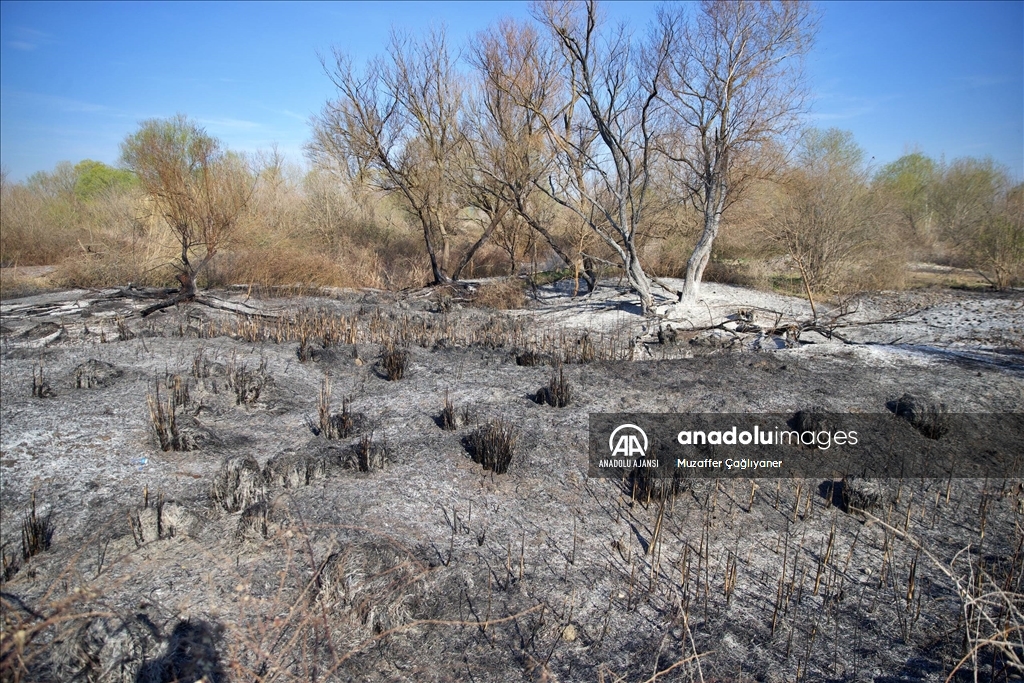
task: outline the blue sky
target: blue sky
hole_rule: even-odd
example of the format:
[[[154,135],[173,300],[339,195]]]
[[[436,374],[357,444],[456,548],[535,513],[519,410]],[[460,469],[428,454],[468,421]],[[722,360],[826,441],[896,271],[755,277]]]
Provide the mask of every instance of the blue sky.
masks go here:
[[[415,32],[437,22],[447,25],[453,40],[464,42],[501,16],[528,17],[528,5],[516,2],[290,3],[83,3],[1,2],[0,7],[0,162],[17,181],[38,170],[51,170],[58,161],[89,158],[116,164],[119,144],[143,119],[186,113],[233,149],[252,152],[275,143],[291,162],[303,163],[302,146],[309,136],[309,120],[332,95],[332,87],[321,69],[316,53],[329,54],[333,45],[351,52],[358,63],[383,50],[391,26]],[[821,2],[821,31],[807,64],[813,98],[809,124],[850,130],[877,166],[917,149],[935,157],[990,156],[1009,167],[1016,180],[1024,179],[1024,2],[929,2],[909,3]],[[612,19],[628,20],[639,30],[653,17],[656,3],[606,3],[605,10]]]

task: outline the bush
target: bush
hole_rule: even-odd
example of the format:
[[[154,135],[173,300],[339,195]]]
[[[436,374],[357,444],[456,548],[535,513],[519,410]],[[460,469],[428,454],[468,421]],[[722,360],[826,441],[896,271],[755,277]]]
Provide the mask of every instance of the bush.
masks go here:
[[[507,471],[513,458],[518,438],[517,430],[511,422],[501,418],[489,422],[469,435],[466,440],[466,446],[474,462],[482,465],[485,470],[491,470],[496,474],[502,474]]]
[[[382,353],[380,364],[385,377],[390,381],[400,380],[404,377],[408,363],[408,351],[402,348],[390,347],[386,347]]]

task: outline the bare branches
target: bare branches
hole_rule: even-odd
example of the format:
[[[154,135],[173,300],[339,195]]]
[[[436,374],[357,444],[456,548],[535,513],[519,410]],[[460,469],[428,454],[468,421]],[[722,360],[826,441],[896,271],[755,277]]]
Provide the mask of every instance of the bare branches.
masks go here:
[[[663,23],[643,42],[634,40],[623,25],[604,36],[595,3],[548,2],[533,6],[536,19],[547,28],[559,60],[561,86],[550,101],[540,102],[515,89],[506,89],[517,105],[530,111],[544,130],[555,172],[534,184],[564,208],[572,212],[618,255],[632,289],[639,295],[644,312],[653,310],[650,279],[641,266],[637,240],[646,217],[648,193],[656,159],[654,152],[661,104],[658,93],[676,37],[674,22]]]
[[[800,57],[807,51],[815,28],[809,8],[801,2],[704,2],[693,22],[685,25],[679,49],[674,51],[667,72],[664,97],[675,119],[677,133],[665,139],[665,154],[677,164],[677,180],[704,219],[703,232],[689,260],[682,298],[695,299],[724,211],[739,196],[745,183],[765,170],[752,163],[766,145],[790,131],[803,104]],[[681,9],[663,12],[658,21],[683,25]]]
[[[392,195],[400,196],[411,215],[421,224],[435,284],[451,280],[446,272],[450,238],[459,206],[452,181],[458,158],[464,148],[465,136],[460,124],[463,107],[462,87],[444,31],[434,31],[422,43],[393,33],[387,56],[372,60],[360,74],[355,71],[348,56],[336,49],[332,68],[323,58],[321,63],[337,89],[337,99],[328,103],[314,123],[314,138],[308,149],[315,162],[330,168],[342,169]],[[442,244],[439,258],[435,246],[437,238]]]
[[[255,186],[255,179],[242,156],[221,150],[219,141],[209,135],[196,123],[179,114],[172,119],[147,121],[121,145],[124,163],[135,172],[141,185],[173,232],[181,247],[178,281],[182,284],[175,297],[146,311],[150,312],[195,298],[196,278],[231,235],[250,203]]]

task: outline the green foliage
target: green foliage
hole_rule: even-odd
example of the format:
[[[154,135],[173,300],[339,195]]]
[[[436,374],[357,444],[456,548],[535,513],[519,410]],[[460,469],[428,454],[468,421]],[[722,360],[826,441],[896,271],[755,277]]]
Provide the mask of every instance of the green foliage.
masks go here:
[[[932,159],[916,151],[882,167],[875,176],[873,188],[888,199],[899,218],[899,226],[907,238],[912,240],[925,252],[918,257],[927,257],[929,252],[935,250],[934,217],[934,197],[940,170]]]
[[[808,174],[821,177],[826,175],[841,176],[852,181],[860,181],[864,173],[864,150],[856,143],[852,132],[834,128],[824,129],[810,128],[805,131],[799,140],[798,155],[802,169]]]
[[[80,201],[88,201],[95,198],[108,191],[115,190],[129,190],[138,183],[135,174],[128,170],[115,168],[101,162],[87,159],[80,162],[74,166],[75,181],[74,188],[74,194]]]
[[[764,228],[769,238],[787,252],[799,270],[807,292],[839,291],[849,286],[855,273],[866,265],[893,256],[903,258],[884,238],[885,218],[868,185],[863,151],[856,143],[851,132],[834,129],[809,129],[802,135],[798,151],[798,165],[787,174],[784,195]]]
[[[980,227],[990,221],[997,212],[1000,199],[1008,190],[1009,178],[1006,170],[998,166],[990,159],[961,158],[954,161],[944,170],[935,192],[935,206],[940,227],[945,238],[961,246],[972,240]]]
[[[127,137],[121,146],[122,162],[138,176],[142,188],[151,195],[160,196],[182,188],[191,181],[200,181],[208,171],[210,166],[223,157],[219,141],[209,135],[195,122],[180,114],[170,119],[152,119],[143,122],[137,132]]]
[[[913,201],[925,195],[936,178],[938,170],[934,161],[918,151],[904,156],[882,167],[875,176],[875,183],[879,186],[896,193],[909,201]]]

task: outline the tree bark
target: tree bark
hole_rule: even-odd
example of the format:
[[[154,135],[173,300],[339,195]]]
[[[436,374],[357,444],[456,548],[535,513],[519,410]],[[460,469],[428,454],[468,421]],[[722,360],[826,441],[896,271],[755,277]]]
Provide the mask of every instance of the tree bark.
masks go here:
[[[725,189],[721,188],[715,197],[708,197],[705,201],[705,210],[704,227],[700,238],[688,260],[684,286],[679,298],[680,302],[691,302],[697,299],[704,272],[710,259],[713,243],[719,231],[725,196]]]
[[[176,277],[181,286],[175,294],[166,300],[157,303],[146,308],[141,311],[141,316],[146,317],[154,312],[174,306],[180,303],[192,301],[195,299],[197,293],[195,285],[194,277],[187,273],[179,273]]]
[[[652,313],[654,309],[653,298],[650,287],[651,283],[650,279],[644,271],[641,265],[632,243],[629,243],[627,253],[628,261],[626,269],[627,280],[633,290],[640,298],[641,308],[644,315],[648,315]]]
[[[423,226],[424,234],[425,244],[429,257],[435,285],[445,284],[451,281],[444,273],[438,261],[435,249],[430,234],[429,221],[425,220],[421,215],[421,222]]]

